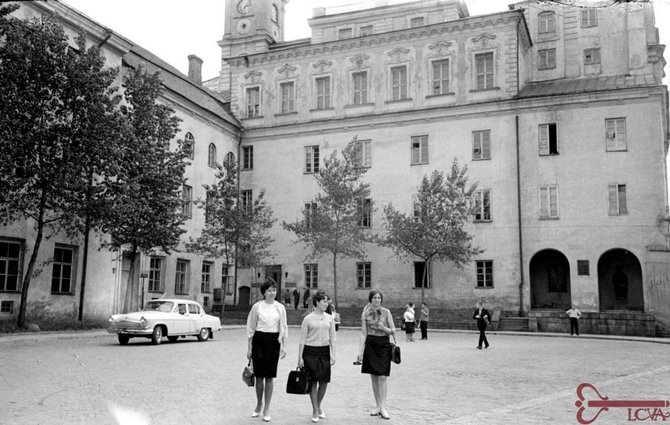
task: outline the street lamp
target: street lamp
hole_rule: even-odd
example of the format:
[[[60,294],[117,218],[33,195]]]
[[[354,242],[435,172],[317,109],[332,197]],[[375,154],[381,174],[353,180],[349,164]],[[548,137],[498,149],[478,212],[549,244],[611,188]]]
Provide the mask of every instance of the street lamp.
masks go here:
[[[141,304],[140,304],[143,309],[144,306],[144,295],[145,291],[144,278],[145,280],[148,276],[148,272],[145,271],[140,273],[140,278],[142,283],[141,286]]]

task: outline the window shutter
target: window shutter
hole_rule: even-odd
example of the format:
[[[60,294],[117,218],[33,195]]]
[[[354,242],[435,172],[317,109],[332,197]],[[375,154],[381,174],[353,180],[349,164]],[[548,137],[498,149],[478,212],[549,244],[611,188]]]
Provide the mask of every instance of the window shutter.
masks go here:
[[[539,126],[539,155],[549,155],[549,126],[545,124]]]
[[[619,185],[613,184],[608,184],[608,193],[609,211],[609,215],[619,215],[618,202],[618,191],[617,186]]]
[[[490,159],[491,150],[490,145],[490,131],[485,131],[483,132],[482,133],[482,159]]]
[[[421,162],[424,163],[428,163],[428,142],[427,137],[424,137],[420,140],[422,140],[421,158]]]
[[[616,141],[615,120],[606,120],[606,149],[609,151],[616,150]]]

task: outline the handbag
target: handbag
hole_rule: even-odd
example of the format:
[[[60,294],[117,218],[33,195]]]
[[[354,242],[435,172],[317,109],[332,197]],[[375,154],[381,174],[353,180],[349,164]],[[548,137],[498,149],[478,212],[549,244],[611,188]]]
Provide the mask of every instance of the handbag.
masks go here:
[[[250,359],[248,365],[244,367],[242,374],[242,380],[247,386],[252,387],[254,386],[255,378],[253,367],[251,364],[251,360]]]
[[[403,321],[405,320],[401,321],[401,330],[405,330],[406,329],[405,325],[405,321]]]
[[[401,363],[401,351],[399,346],[396,342],[395,336],[393,333],[393,342],[390,343],[391,357],[391,359],[394,363],[399,364]]]
[[[286,388],[286,392],[289,394],[308,394],[310,390],[310,386],[309,375],[305,368],[298,368],[295,370],[290,371],[287,381]]]

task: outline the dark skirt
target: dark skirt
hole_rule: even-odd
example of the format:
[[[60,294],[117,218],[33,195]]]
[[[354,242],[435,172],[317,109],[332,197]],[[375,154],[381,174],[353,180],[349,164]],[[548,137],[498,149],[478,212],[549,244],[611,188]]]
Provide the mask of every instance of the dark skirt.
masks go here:
[[[361,372],[363,373],[382,376],[390,376],[391,359],[390,342],[388,336],[378,336],[368,335],[366,339]]]
[[[415,331],[415,323],[413,322],[404,322],[406,334],[413,334]]]
[[[329,383],[331,377],[330,346],[323,346],[319,347],[315,346],[305,346],[303,350],[303,359],[305,367],[309,374],[311,381]]]
[[[252,357],[254,373],[257,377],[270,378],[275,378],[277,374],[277,368],[280,352],[279,333],[268,333],[256,331],[252,338]]]

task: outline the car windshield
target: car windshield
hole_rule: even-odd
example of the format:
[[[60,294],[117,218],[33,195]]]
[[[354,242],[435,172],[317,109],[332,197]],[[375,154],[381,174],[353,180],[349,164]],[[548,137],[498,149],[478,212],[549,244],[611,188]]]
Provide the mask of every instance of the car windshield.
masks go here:
[[[174,303],[170,301],[150,301],[146,303],[146,304],[143,310],[146,311],[153,311],[168,312],[172,311],[173,307],[174,307]]]

